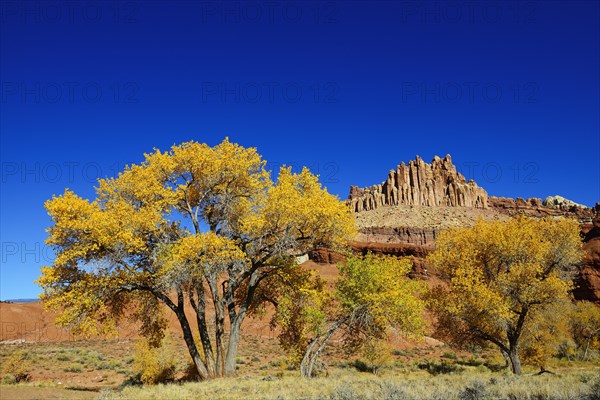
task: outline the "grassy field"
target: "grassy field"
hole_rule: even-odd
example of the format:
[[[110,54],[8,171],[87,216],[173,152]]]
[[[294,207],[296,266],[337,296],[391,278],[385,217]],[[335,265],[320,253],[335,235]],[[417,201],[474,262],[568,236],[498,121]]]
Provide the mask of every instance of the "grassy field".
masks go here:
[[[321,376],[310,380],[300,378],[299,373],[288,367],[275,339],[270,338],[248,337],[238,359],[238,376],[205,382],[183,382],[152,386],[136,386],[129,384],[135,380],[132,371],[134,340],[110,341],[87,341],[52,343],[26,343],[0,346],[0,363],[4,363],[16,354],[25,354],[32,378],[27,382],[14,384],[8,374],[2,373],[0,389],[0,399],[101,399],[105,400],[154,399],[324,399],[339,400],[362,399],[539,399],[600,399],[600,362],[579,362],[555,359],[550,367],[554,374],[535,375],[536,369],[527,369],[524,375],[517,377],[500,368],[500,360],[492,354],[457,353],[448,348],[416,348],[392,351],[385,367],[376,374],[367,371],[366,365],[355,357],[340,357],[341,353],[334,348],[325,358],[329,367]],[[188,357],[181,342],[175,341],[172,351],[176,354],[179,380],[188,364]]]
[[[190,383],[179,385],[161,385],[144,388],[127,388],[120,392],[101,392],[100,399],[161,399],[166,398],[189,399],[324,399],[339,400],[362,399],[438,399],[442,400],[461,399],[537,399],[598,399],[600,395],[600,378],[597,371],[561,371],[555,375],[546,374],[542,376],[529,375],[517,377],[504,373],[497,373],[474,371],[432,376],[424,372],[412,372],[386,371],[379,376],[353,371],[336,369],[326,377],[307,380],[300,378],[298,374],[289,373],[275,377],[243,377],[236,379],[222,379],[204,383]]]

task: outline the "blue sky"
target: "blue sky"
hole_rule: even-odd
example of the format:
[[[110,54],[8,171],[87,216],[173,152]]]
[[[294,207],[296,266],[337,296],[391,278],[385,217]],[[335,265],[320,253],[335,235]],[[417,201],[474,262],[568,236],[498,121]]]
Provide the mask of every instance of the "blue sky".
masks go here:
[[[127,163],[142,161],[142,153],[190,140],[217,144],[226,136],[243,145],[256,147],[271,165],[311,166],[331,192],[347,198],[350,184],[365,186],[383,181],[390,169],[418,154],[426,160],[449,153],[467,178],[473,178],[492,195],[511,197],[543,197],[558,194],[589,206],[600,200],[600,162],[599,3],[594,1],[538,2],[316,2],[263,2],[170,1],[120,2],[1,1],[0,7],[1,244],[0,299],[36,297],[40,289],[33,283],[42,265],[52,263],[52,253],[43,245],[49,220],[42,203],[68,187],[85,197],[93,196],[94,178],[114,175]]]

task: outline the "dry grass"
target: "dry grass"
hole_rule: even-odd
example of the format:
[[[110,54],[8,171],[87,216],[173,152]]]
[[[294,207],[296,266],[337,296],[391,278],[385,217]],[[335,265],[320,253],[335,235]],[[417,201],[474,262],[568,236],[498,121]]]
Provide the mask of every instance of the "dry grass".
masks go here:
[[[100,393],[93,391],[86,391],[42,386],[22,385],[8,386],[0,385],[0,399],[5,400],[39,399],[49,400],[58,399],[78,400],[89,399],[94,399],[98,397]]]
[[[442,399],[446,400],[459,399],[485,399],[534,400],[584,399],[592,393],[592,387],[595,381],[600,379],[599,369],[589,369],[585,371],[561,371],[556,375],[526,375],[518,377],[505,373],[479,372],[475,370],[457,374],[432,376],[424,372],[399,373],[395,371],[388,371],[382,375],[378,376],[348,370],[336,369],[327,377],[304,380],[295,373],[288,373],[278,376],[227,378],[207,382],[137,388],[126,388],[121,392],[103,392],[100,397],[105,400],[114,399],[130,399],[134,400],[172,398],[181,399],[327,399],[335,400],[370,399]]]
[[[0,361],[2,365],[15,354],[25,354],[29,366],[28,371],[32,385],[43,385],[47,387],[68,388],[101,388],[107,386],[115,386],[121,383],[130,372],[132,341],[78,341],[76,342],[48,343],[24,343],[16,345],[0,345]],[[0,377],[5,384],[10,380],[10,371],[3,369]]]
[[[325,376],[310,380],[301,379],[296,371],[288,369],[285,357],[274,338],[247,335],[238,357],[238,376],[205,382],[136,387],[122,385],[133,377],[132,355],[135,341],[88,341],[53,343],[28,343],[0,346],[0,364],[16,353],[25,352],[34,366],[31,382],[0,386],[0,399],[44,399],[48,398],[120,400],[139,399],[329,399],[333,400],[372,399],[533,399],[537,400],[584,399],[591,391],[596,378],[600,392],[600,359],[591,362],[556,360],[548,366],[556,375],[535,376],[536,369],[526,369],[524,376],[516,377],[505,371],[492,372],[486,365],[495,370],[503,361],[496,352],[474,354],[456,351],[446,347],[418,347],[397,349],[392,352],[391,362],[377,375],[358,371],[360,364],[353,355],[348,359],[341,359],[343,352],[340,344],[334,344],[323,357],[329,366]],[[174,342],[179,378],[187,365],[189,358],[180,337]]]

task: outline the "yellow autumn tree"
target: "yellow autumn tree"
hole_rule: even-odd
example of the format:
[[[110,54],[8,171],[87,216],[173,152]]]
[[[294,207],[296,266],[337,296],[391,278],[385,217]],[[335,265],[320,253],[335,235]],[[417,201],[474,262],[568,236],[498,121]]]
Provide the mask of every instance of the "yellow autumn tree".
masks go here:
[[[412,262],[409,258],[401,259],[391,256],[368,254],[364,256],[350,256],[339,268],[339,275],[333,292],[326,291],[321,280],[308,276],[285,292],[277,306],[276,323],[281,327],[280,342],[284,349],[291,350],[300,367],[302,377],[312,377],[318,358],[336,331],[341,331],[349,350],[367,350],[372,356],[376,352],[379,341],[386,339],[390,329],[394,329],[407,335],[417,337],[422,334],[423,324],[422,314],[424,303],[417,297],[426,290],[424,282],[410,279],[408,275],[412,267]]]
[[[592,302],[584,301],[579,301],[574,307],[571,314],[570,325],[573,338],[578,348],[582,354],[580,355],[583,360],[587,360],[589,356],[589,351],[600,351],[600,307]]]
[[[57,321],[83,334],[112,332],[126,309],[136,307],[135,315],[140,319],[142,332],[154,346],[159,345],[166,323],[158,305],[163,304],[176,315],[187,347],[200,377],[204,379],[234,373],[242,323],[255,301],[255,294],[267,277],[290,273],[299,268],[294,258],[320,246],[342,248],[355,232],[352,215],[345,204],[325,190],[308,168],[294,174],[290,168],[281,167],[276,182],[272,181],[265,162],[254,148],[245,148],[225,140],[217,146],[190,142],[174,146],[167,153],[158,150],[146,155],[142,164],[129,166],[115,178],[99,180],[94,201],[83,199],[68,189],[44,204],[52,220],[47,242],[56,252],[53,265],[43,267],[38,283],[43,289],[42,299],[48,309],[61,311]],[[193,309],[195,321],[189,321],[184,308]],[[207,302],[212,303],[213,312],[207,313]],[[209,324],[214,324],[214,335],[209,328]]]
[[[436,240],[436,249],[428,257],[428,262],[447,280],[447,285],[438,286],[428,294],[428,304],[438,315],[437,329],[457,343],[490,343],[496,346],[510,363],[512,371],[517,374],[521,373],[520,348],[524,334],[535,333],[532,324],[542,328],[539,316],[568,297],[572,284],[571,277],[582,256],[578,222],[568,219],[537,219],[520,216],[507,221],[478,221],[473,227],[452,229],[442,232]],[[538,362],[542,362],[545,356],[543,349],[532,345],[530,337],[527,357]]]
[[[540,373],[546,372],[547,363],[551,357],[557,355],[560,351],[563,344],[570,339],[569,324],[573,306],[570,299],[565,298],[559,299],[556,302],[541,309],[540,311],[532,313],[528,323],[524,325],[521,342],[519,349],[520,356],[524,363],[527,364],[540,367]]]

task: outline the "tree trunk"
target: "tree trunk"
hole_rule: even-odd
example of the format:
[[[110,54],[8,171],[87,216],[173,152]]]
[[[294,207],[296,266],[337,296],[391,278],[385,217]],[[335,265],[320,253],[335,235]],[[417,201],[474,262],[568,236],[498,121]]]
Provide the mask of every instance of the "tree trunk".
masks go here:
[[[217,349],[217,369],[219,372],[219,376],[223,376],[224,371],[224,367],[223,356],[225,353],[223,346],[223,338],[225,334],[225,317],[223,314],[223,308],[219,307],[215,307],[215,346]]]
[[[177,293],[178,300],[177,305],[165,294],[155,290],[151,290],[151,293],[159,299],[171,309],[176,315],[181,326],[184,340],[199,375],[202,380],[208,379],[210,376],[206,366],[201,358],[194,340],[190,325],[184,311],[184,298],[182,288],[178,286]]]
[[[529,308],[524,305],[519,314],[519,317],[514,328],[510,326],[508,327],[507,334],[509,344],[508,353],[509,358],[512,372],[517,375],[522,373],[521,365],[518,354],[518,347],[520,338],[526,318],[528,314]]]
[[[312,351],[315,345],[317,344],[319,337],[316,337],[311,341],[306,350],[303,358],[300,365],[300,372],[302,377],[306,378],[310,378],[310,374],[308,370],[308,368],[310,364],[310,360],[312,355]]]
[[[225,321],[224,310],[225,304],[219,292],[218,283],[218,278],[216,274],[212,274],[205,276],[210,290],[215,312],[214,320],[215,322],[215,340],[216,362],[216,370],[217,376],[223,376],[224,372],[224,358],[223,360],[224,352],[223,341],[225,330]]]
[[[204,287],[202,287],[202,283],[196,284],[197,304],[194,300],[193,289],[190,287],[189,296],[189,300],[196,314],[197,324],[201,342],[205,357],[205,361],[209,376],[213,377],[217,376],[218,371],[214,356],[206,321],[206,312]]]
[[[230,281],[226,290],[224,287],[224,294],[223,305],[227,304],[228,313],[230,324],[230,332],[227,352],[225,360],[224,375],[233,375],[236,371],[236,358],[239,345],[239,341],[241,336],[241,326],[244,319],[245,319],[246,313],[253,301],[256,288],[261,279],[256,269],[250,276],[244,299],[238,311],[236,311],[235,296],[235,292],[240,284]]]
[[[518,354],[518,350],[516,345],[511,345],[511,347],[508,353],[508,356],[510,361],[511,367],[511,371],[515,374],[521,374],[522,370],[521,365]]]
[[[224,312],[221,302],[215,302],[215,344],[217,356],[217,361],[216,359],[218,375],[223,377],[224,371],[224,363],[223,356],[224,354],[223,339],[225,331],[224,322]]]
[[[328,342],[335,332],[342,324],[346,322],[348,318],[342,318],[334,323],[325,334],[315,338],[310,344],[307,349],[300,366],[301,376],[305,378],[311,378],[313,369],[316,362],[320,354],[323,350]],[[316,344],[318,344],[317,350],[314,353],[312,352]],[[319,344],[319,342],[322,337],[322,339]]]
[[[199,353],[193,338],[193,335],[186,317],[182,309],[181,311],[177,311],[176,314],[182,328],[183,336],[185,342],[191,357],[193,361],[197,371],[201,379],[204,380],[208,379],[210,375]]]
[[[236,357],[238,349],[240,337],[241,319],[239,314],[231,323],[229,340],[227,352],[225,362],[224,375],[233,375],[236,371]]]
[[[505,364],[504,368],[508,368],[510,365],[510,358],[508,354],[508,352],[501,348],[501,353],[505,361]]]

